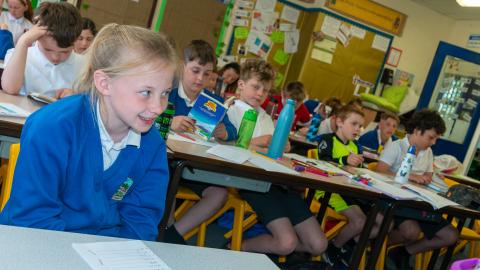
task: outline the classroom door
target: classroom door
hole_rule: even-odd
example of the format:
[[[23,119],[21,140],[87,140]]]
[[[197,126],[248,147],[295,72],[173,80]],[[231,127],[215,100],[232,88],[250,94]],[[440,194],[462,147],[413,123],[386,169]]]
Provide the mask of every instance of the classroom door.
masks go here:
[[[79,0],[77,5],[80,9],[80,12],[82,16],[92,19],[96,24],[98,29],[99,29],[106,24],[111,23],[134,25],[150,28],[151,23],[156,5],[157,0]]]
[[[416,110],[427,107],[439,112],[446,124],[446,132],[436,143],[432,148],[435,155],[446,154],[455,156],[459,161],[463,162],[474,133],[480,118],[480,109],[478,109],[478,102],[480,102],[480,54],[445,42],[440,42],[438,47],[425,84]]]
[[[223,20],[224,15],[228,6],[221,1],[207,0],[171,0],[167,2],[165,12],[161,26],[161,31],[174,39],[176,43],[177,50],[180,52],[191,40],[198,39],[202,39],[206,41],[214,48],[216,47]]]

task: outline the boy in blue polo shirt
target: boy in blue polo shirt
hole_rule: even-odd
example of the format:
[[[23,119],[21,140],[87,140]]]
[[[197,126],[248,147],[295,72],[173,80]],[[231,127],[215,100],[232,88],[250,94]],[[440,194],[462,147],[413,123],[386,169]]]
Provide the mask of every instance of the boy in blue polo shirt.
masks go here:
[[[205,84],[211,73],[213,72],[216,61],[214,50],[206,41],[200,40],[193,40],[184,50],[183,75],[177,88],[173,89],[169,97],[169,102],[173,103],[175,107],[175,114],[172,120],[171,129],[177,132],[182,132],[195,129],[195,120],[187,116],[198,97],[202,92],[218,100],[223,103],[223,99],[211,92],[205,89]],[[166,241],[171,242],[179,242],[180,239],[178,234],[183,235],[206,220],[222,207],[227,198],[227,190],[223,187],[207,185],[202,183],[182,180],[182,185],[189,188],[202,197],[184,216],[175,222],[173,226],[169,226],[166,235]],[[229,120],[226,114],[222,122],[219,124],[214,132],[214,137],[219,140],[226,141],[234,140],[238,137],[236,129]]]
[[[390,112],[384,112],[381,116],[381,120],[376,128],[362,135],[359,140],[360,145],[366,147],[379,153],[384,149],[386,145],[397,139],[394,134],[398,126],[400,121],[397,115]]]

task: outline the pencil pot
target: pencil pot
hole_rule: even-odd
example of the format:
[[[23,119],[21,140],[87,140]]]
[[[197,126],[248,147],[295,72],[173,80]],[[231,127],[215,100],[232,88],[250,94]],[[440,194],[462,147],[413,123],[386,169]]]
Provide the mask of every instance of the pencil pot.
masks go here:
[[[291,128],[294,119],[295,103],[292,99],[288,99],[285,106],[280,113],[277,121],[271,142],[268,151],[268,156],[272,158],[276,159],[282,156]]]
[[[251,140],[255,127],[258,115],[257,111],[253,109],[248,109],[250,110],[245,111],[240,125],[238,134],[238,138],[236,142],[236,146],[248,149]]]
[[[170,102],[169,102],[166,109],[162,114],[157,117],[154,124],[157,129],[158,129],[161,136],[166,142],[168,135],[170,127],[175,111],[174,104]]]

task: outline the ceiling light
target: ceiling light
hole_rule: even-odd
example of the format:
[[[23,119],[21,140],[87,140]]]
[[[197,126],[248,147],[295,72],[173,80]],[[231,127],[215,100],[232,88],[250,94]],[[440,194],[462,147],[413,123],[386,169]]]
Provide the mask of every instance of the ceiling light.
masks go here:
[[[465,7],[480,7],[480,0],[456,0],[456,1],[460,6]]]

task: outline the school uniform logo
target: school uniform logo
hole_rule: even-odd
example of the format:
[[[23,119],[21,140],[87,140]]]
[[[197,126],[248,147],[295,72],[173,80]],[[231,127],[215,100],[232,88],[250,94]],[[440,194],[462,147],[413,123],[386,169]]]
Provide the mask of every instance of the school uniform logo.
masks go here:
[[[112,200],[119,201],[121,201],[124,197],[130,188],[133,184],[133,180],[129,177],[128,176],[127,180],[122,183],[112,197]]]

